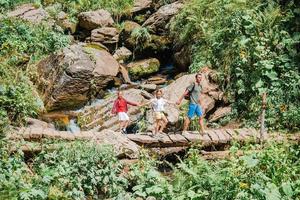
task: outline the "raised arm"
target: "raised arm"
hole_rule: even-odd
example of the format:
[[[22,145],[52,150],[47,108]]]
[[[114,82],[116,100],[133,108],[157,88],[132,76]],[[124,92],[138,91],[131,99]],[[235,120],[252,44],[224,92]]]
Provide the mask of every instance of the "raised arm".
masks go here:
[[[176,103],[178,105],[180,105],[185,95],[186,96],[189,92],[189,91],[187,88],[183,94]]]

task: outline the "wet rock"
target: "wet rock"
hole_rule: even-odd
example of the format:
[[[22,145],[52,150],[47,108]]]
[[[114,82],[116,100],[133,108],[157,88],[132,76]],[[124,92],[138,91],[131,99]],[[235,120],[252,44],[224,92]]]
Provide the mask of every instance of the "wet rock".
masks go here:
[[[132,10],[131,8],[131,13],[134,14],[140,13],[150,9],[152,4],[152,0],[135,0],[134,3]]]
[[[47,12],[42,8],[37,8],[32,4],[25,4],[18,7],[14,10],[8,13],[8,17],[15,17],[29,21],[33,23],[39,23],[43,20],[47,18],[48,16]]]
[[[94,42],[99,42],[105,45],[106,44],[114,44],[118,43],[119,39],[119,33],[117,29],[116,28],[108,27],[104,27],[100,28],[92,30],[91,35],[91,41]]]
[[[98,129],[102,130],[108,128],[115,131],[119,130],[118,123],[118,116],[111,116],[111,112],[114,102],[116,98],[116,95],[110,95],[110,96],[102,100],[98,105],[88,106],[78,112],[78,123],[83,130]],[[124,98],[129,101],[139,103],[147,101],[142,94],[147,92],[141,90],[135,89],[123,90]],[[128,106],[128,114],[130,118],[130,124],[135,123],[142,118],[143,114],[139,108],[135,106]]]
[[[129,63],[127,66],[130,77],[134,80],[140,79],[141,78],[146,77],[156,72],[158,72],[160,65],[160,63],[158,59],[154,58],[149,58],[151,59],[146,59],[133,62]]]
[[[83,12],[78,15],[79,25],[83,28],[88,29],[86,30],[91,30],[95,29],[99,27],[108,27],[113,25],[114,23],[114,21],[110,13],[107,11],[103,9],[98,10],[94,11]]]
[[[61,52],[51,55],[39,62],[38,67],[38,73],[40,78],[37,82],[38,87],[46,109],[49,110],[56,110],[61,109],[63,110],[77,108],[86,103],[92,95],[104,89],[108,84],[117,74],[119,70],[119,64],[109,53],[98,46],[94,44],[76,44],[62,50]]]
[[[120,62],[121,61],[123,62],[128,60],[132,55],[132,52],[128,49],[125,47],[121,47],[117,49],[113,55],[113,56],[116,60]]]
[[[210,115],[209,122],[213,122],[218,120],[223,117],[230,114],[232,110],[230,106],[226,107],[224,107],[218,108],[211,116]]]
[[[152,33],[158,34],[162,34],[166,33],[167,27],[167,25],[171,18],[178,13],[183,6],[183,3],[179,2],[175,2],[171,4],[168,4],[159,8],[158,11],[153,14],[144,22],[143,27],[147,27]]]

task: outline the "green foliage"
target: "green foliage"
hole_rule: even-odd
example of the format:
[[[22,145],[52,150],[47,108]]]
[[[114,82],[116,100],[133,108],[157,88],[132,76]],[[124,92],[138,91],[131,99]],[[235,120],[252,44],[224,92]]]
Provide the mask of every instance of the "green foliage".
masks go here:
[[[0,96],[0,132],[2,132],[8,124],[18,125],[23,122],[24,118],[28,116],[35,116],[40,106],[39,99],[34,92],[34,88],[30,82],[26,75],[30,74],[34,74],[34,69],[29,69],[28,66],[34,63],[42,57],[55,51],[65,46],[69,43],[68,37],[57,31],[45,24],[33,25],[27,22],[20,20],[4,18],[0,20]]]
[[[193,46],[193,62],[189,69],[193,72],[198,71],[202,66],[210,65],[219,71],[220,75],[220,83],[225,90],[227,96],[234,105],[241,117],[245,117],[254,123],[256,121],[260,112],[261,99],[260,95],[266,91],[268,95],[267,123],[270,127],[277,128],[290,128],[297,127],[299,117],[299,113],[294,112],[295,107],[299,107],[300,103],[299,98],[300,93],[299,60],[300,56],[299,51],[300,27],[299,22],[300,16],[297,8],[298,2],[291,1],[281,5],[275,1],[261,1],[231,0],[227,1],[219,0],[193,0],[186,4],[181,13],[175,17],[171,27],[173,33],[180,43],[187,43]],[[285,122],[287,116],[291,117],[290,124]],[[288,113],[293,113],[297,115],[286,114]]]
[[[52,28],[46,24],[33,25],[33,24],[21,20],[13,19],[1,19],[0,28],[0,50],[1,61],[6,62],[10,65],[23,65],[31,61],[35,61],[46,55],[51,53],[69,44],[69,38],[62,33],[56,30],[52,30]]]
[[[89,143],[74,143],[71,145],[61,144],[57,150],[53,151],[42,151],[32,162],[31,167],[25,164],[21,151],[11,157],[5,149],[1,150],[0,171],[0,199],[85,199],[89,197],[95,199],[102,199],[110,197],[117,197],[123,195],[127,184],[127,181],[119,175],[121,169],[121,165],[114,154],[112,148],[107,146],[99,146]]]
[[[195,149],[191,149],[188,154],[187,158],[176,166],[171,179],[166,178],[159,174],[154,166],[155,162],[148,157],[146,157],[140,162],[132,167],[131,176],[135,180],[133,190],[133,195],[142,197],[153,196],[159,199],[174,199],[178,200],[193,199],[201,200],[218,199],[242,199],[272,200],[287,199],[299,199],[300,191],[299,171],[300,167],[300,163],[298,158],[300,154],[300,150],[298,146],[288,145],[269,145],[267,148],[257,153],[247,153],[241,157],[233,157],[229,160],[213,162],[209,162],[202,159],[199,151]],[[232,153],[238,150],[237,146],[231,148]],[[255,149],[254,147],[248,146],[245,150]]]
[[[131,39],[133,40],[134,46],[134,52],[132,53],[135,53],[135,51],[143,50],[151,41],[152,40],[151,35],[146,27],[144,27],[134,28],[131,34]]]

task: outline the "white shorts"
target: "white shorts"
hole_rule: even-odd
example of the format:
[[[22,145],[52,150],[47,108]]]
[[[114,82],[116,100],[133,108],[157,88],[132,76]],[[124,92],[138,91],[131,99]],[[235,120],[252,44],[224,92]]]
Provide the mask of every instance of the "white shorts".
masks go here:
[[[129,119],[129,115],[128,117],[127,113],[123,112],[120,112],[118,113],[119,121],[128,121]]]

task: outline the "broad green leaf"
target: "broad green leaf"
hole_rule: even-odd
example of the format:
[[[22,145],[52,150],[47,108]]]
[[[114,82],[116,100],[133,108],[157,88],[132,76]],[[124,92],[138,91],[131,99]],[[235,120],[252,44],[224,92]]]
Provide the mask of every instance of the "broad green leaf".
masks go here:
[[[277,73],[274,71],[270,71],[272,72],[266,72],[265,75],[272,80],[277,80],[278,78],[277,77]]]
[[[266,200],[281,200],[281,196],[278,188],[274,183],[267,183],[267,186],[265,190],[265,196]]]
[[[253,155],[249,155],[247,156],[243,156],[243,158],[242,158],[245,164],[248,168],[252,168],[256,166],[259,162],[259,160],[254,158],[253,159]]]
[[[294,193],[290,182],[286,182],[282,183],[282,189],[283,191],[288,197],[292,197]]]

